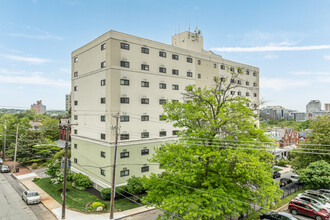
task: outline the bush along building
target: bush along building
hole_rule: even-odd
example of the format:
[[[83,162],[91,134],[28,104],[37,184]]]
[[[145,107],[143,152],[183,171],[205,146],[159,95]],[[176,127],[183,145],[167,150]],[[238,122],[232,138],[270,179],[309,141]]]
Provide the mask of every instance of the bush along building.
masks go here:
[[[163,112],[162,104],[169,100],[183,101],[182,94],[187,85],[196,84],[197,87],[214,86],[213,78],[230,76],[230,72],[242,72],[236,83],[241,86],[231,93],[249,98],[254,106],[259,106],[259,68],[244,64],[224,59],[219,55],[203,49],[203,36],[198,32],[193,33],[188,31],[172,36],[172,44],[170,45],[114,31],[110,31],[72,52],[72,91],[71,95],[72,103],[72,123],[78,125],[72,127],[71,139],[72,161],[72,171],[87,174],[94,183],[94,187],[98,189],[111,186],[112,167],[114,154],[115,132],[112,128],[116,123],[114,115],[119,113],[119,127],[116,181],[117,185],[122,185],[132,176],[140,176],[160,172],[159,165],[148,162],[154,152],[162,144],[176,139],[177,129],[171,124],[164,121],[162,116]]]

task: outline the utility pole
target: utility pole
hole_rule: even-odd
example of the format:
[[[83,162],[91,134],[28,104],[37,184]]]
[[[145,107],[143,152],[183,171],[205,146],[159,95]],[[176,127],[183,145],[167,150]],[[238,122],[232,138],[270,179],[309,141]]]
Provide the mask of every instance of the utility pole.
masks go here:
[[[4,162],[5,160],[5,154],[6,140],[6,128],[7,130],[6,125],[6,121],[5,119],[4,132],[4,136],[2,150],[2,155]]]
[[[119,113],[113,117],[117,118],[116,119],[116,123],[115,130],[116,128],[115,141],[114,158],[114,163],[113,167],[112,180],[111,194],[110,209],[110,218],[111,220],[114,219],[114,203],[115,189],[115,185],[116,167],[117,154],[118,144],[118,130],[119,116],[120,118]]]
[[[65,219],[65,212],[66,194],[67,170],[68,151],[69,131],[70,133],[71,124],[68,122],[66,126],[66,135],[65,152],[64,170],[63,186],[62,193],[62,219]]]
[[[15,147],[14,160],[14,168],[13,172],[17,173],[16,172],[16,160],[17,152],[18,138],[18,134],[19,124],[17,124],[16,139]]]

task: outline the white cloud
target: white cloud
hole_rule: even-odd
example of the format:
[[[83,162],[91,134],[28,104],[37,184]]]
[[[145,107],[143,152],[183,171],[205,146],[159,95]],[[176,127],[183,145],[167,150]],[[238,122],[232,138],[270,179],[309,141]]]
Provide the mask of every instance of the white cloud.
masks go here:
[[[330,60],[330,55],[326,55],[325,54],[324,59]]]
[[[46,39],[50,39],[63,40],[63,38],[58,36],[53,35],[46,32],[46,33],[39,35],[22,34],[9,34],[9,36],[15,37],[19,37],[33,39],[42,39],[40,40]]]
[[[270,55],[265,55],[264,58],[267,59],[276,59],[279,57],[276,55],[268,54]]]
[[[312,83],[310,80],[288,79],[290,78],[285,79],[281,78],[271,78],[261,77],[260,80],[260,87],[264,89],[264,88],[271,89],[278,91],[284,90],[289,88],[304,87]]]
[[[22,75],[26,73],[25,71],[14,71],[3,68],[0,68],[0,74],[16,75]]]
[[[50,62],[50,60],[41,58],[33,57],[28,57],[12,55],[5,54],[1,55],[1,56],[11,60],[26,62],[32,64],[40,64]]]
[[[290,72],[291,74],[301,76],[312,76],[319,75],[326,76],[330,76],[330,72],[312,72],[300,71],[296,71],[294,72]]]
[[[229,47],[215,48],[211,48],[211,50],[221,52],[260,52],[279,51],[302,51],[315,50],[330,49],[330,45],[322,45],[302,46],[274,46],[269,45],[269,46],[249,47]]]
[[[64,87],[69,88],[70,86],[70,82],[63,80],[59,79],[57,80],[45,78],[40,76],[41,75],[35,74],[37,75],[27,76],[1,76],[0,74],[0,83],[5,83],[24,84],[44,85],[51,86],[60,87]]]

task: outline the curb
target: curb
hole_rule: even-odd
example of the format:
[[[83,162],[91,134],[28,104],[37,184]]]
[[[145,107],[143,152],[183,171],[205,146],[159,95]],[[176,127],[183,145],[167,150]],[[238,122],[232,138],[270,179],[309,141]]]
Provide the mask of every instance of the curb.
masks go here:
[[[120,220],[121,219],[123,219],[129,217],[130,217],[140,214],[155,210],[156,208],[155,207],[151,207],[150,209],[134,213],[127,215],[123,217],[115,218]]]

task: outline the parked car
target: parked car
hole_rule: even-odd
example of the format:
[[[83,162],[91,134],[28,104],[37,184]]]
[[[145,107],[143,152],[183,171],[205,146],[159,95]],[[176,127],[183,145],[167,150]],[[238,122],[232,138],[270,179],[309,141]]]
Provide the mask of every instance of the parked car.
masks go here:
[[[307,216],[315,218],[317,220],[329,220],[330,216],[330,215],[326,210],[322,209],[321,209],[310,203],[304,202],[294,199],[289,203],[289,204],[288,208],[293,215],[297,215],[298,214]]]
[[[31,190],[27,190],[25,191],[24,191],[22,195],[22,199],[27,203],[25,204],[36,204],[40,203],[41,199],[41,197],[38,193],[37,191]]]
[[[0,172],[3,173],[7,173],[11,171],[10,167],[7,165],[0,165]]]
[[[320,193],[319,191],[313,190],[306,190],[304,193],[311,195],[324,200],[329,203],[330,203],[330,196],[324,193]]]
[[[270,212],[268,213],[261,213],[260,218],[260,219],[275,220],[280,220],[278,219],[285,220],[299,220],[299,218],[297,218],[290,214],[285,212]]]
[[[300,176],[296,174],[292,174],[290,178],[291,179],[293,183],[299,183],[298,177]]]
[[[0,165],[4,164],[3,163],[3,159],[1,157],[0,159]]]
[[[316,191],[329,195],[330,195],[330,189],[320,189]]]
[[[316,206],[322,209],[324,209],[328,212],[330,213],[330,203],[328,203],[323,200],[318,198],[311,195],[305,194],[298,194],[295,198],[299,200],[301,200],[305,202],[311,203]]]
[[[280,178],[281,176],[281,174],[277,171],[273,171],[273,179]]]
[[[292,183],[292,180],[288,178],[281,178],[279,183],[281,188],[282,187],[283,187],[288,185]]]

